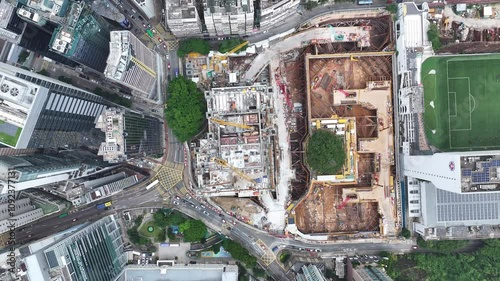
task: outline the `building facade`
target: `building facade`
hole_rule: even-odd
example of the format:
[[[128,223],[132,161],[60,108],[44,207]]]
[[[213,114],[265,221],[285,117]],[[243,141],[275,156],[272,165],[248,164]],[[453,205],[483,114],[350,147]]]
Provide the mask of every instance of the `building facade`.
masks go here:
[[[161,82],[164,77],[162,73],[164,65],[163,60],[160,55],[143,44],[132,32],[126,31],[113,31],[111,34],[111,41],[109,45],[110,52],[106,62],[107,64],[104,73],[106,78],[132,89],[132,95],[145,99],[148,99],[159,102],[163,96]]]
[[[38,209],[31,203],[29,198],[20,198],[15,201],[15,207],[13,211],[11,207],[9,207],[9,201],[3,201],[0,205],[0,234],[9,231],[11,226],[12,226],[11,222],[15,222],[14,223],[15,228],[18,228],[39,219],[39,218],[43,217],[43,213],[42,209]]]
[[[98,14],[91,10],[90,5],[90,1],[79,1],[65,0],[52,2],[36,1],[30,1],[22,0],[17,11],[18,16],[26,21],[41,27],[54,24],[56,27],[52,34],[52,37],[49,43],[50,50],[67,58],[75,62],[93,69],[99,72],[103,72],[106,66],[106,59],[109,53],[109,34],[113,27]]]
[[[226,1],[215,0],[211,1],[204,1],[204,18],[207,31],[210,36],[237,35],[246,35],[251,34],[254,28],[254,12],[253,1],[247,0],[236,0]]]
[[[131,157],[141,157],[147,155],[159,155],[163,153],[163,140],[162,136],[163,124],[156,118],[146,116],[116,108],[107,108],[99,118],[96,127],[100,129],[104,132],[106,137],[105,142],[101,143],[98,154],[103,156],[105,161],[112,163],[122,162]]]
[[[0,184],[2,189],[0,193],[8,193],[9,190],[21,191],[30,188],[34,188],[41,187],[65,180],[77,178],[91,174],[106,167],[106,163],[102,161],[90,152],[84,151],[73,151],[69,150],[56,153],[39,154],[24,156],[0,156]]]
[[[97,148],[104,138],[101,132],[95,129],[95,123],[98,117],[109,103],[102,98],[98,96],[51,78],[2,63],[0,67],[0,96],[4,102],[0,106],[0,120],[4,122],[0,128],[0,143],[13,148],[51,148],[64,147],[71,148],[85,146]]]
[[[32,247],[40,250],[31,253],[23,258],[22,262],[25,266],[28,280],[60,280],[81,281],[85,280],[92,281],[113,281],[122,271],[127,261],[124,249],[122,234],[119,225],[114,216],[111,215],[103,218],[64,238],[47,246],[40,248],[42,246]]]
[[[177,37],[181,37],[198,36],[202,34],[202,23],[195,5],[196,4],[194,0],[169,0],[165,1],[166,5],[165,21],[167,25],[173,34]]]

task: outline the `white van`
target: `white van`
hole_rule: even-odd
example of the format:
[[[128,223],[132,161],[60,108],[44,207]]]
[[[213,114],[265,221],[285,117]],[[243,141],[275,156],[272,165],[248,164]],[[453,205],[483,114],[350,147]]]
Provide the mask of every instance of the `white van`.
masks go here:
[[[130,10],[134,13],[137,13],[137,11],[133,8]]]

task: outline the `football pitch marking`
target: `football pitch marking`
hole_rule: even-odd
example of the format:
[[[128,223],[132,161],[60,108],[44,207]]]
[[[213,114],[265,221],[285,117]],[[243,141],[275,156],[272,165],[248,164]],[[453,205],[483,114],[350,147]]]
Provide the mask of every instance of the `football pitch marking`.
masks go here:
[[[476,109],[476,102],[475,98],[471,94],[471,88],[470,77],[450,77],[449,72],[449,61],[447,61],[447,79],[448,101],[448,117],[449,143],[451,149],[456,148],[452,144],[452,132],[466,131],[470,131],[473,129],[472,122],[472,111]],[[450,92],[450,82],[454,80],[462,80],[464,79],[468,80],[467,81],[468,90],[467,94],[468,108],[468,112],[466,112],[458,108],[457,99],[457,92]],[[460,129],[458,128],[452,128],[452,118],[459,118],[459,115],[466,117],[462,115],[466,115],[468,113],[469,117],[469,127]],[[454,115],[451,111],[450,94],[453,94],[454,99]]]

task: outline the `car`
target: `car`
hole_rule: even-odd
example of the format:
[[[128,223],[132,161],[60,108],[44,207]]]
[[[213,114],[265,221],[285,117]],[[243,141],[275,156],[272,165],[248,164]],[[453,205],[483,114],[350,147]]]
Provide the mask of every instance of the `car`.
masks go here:
[[[194,208],[197,207],[192,203],[189,205]]]
[[[138,18],[143,21],[144,19],[142,16],[138,15]]]
[[[71,221],[73,222],[77,221],[77,218],[75,218]]]
[[[222,223],[226,223],[226,220],[224,219],[222,219]]]
[[[148,28],[151,28],[151,26],[148,22]],[[156,32],[153,28],[152,31],[153,33],[157,33]]]
[[[415,250],[419,248],[418,247],[417,245],[413,245],[412,248],[413,249]]]
[[[175,196],[175,199],[179,200],[181,198],[179,196]]]
[[[206,208],[206,206],[202,204],[200,204],[201,208]]]
[[[163,43],[163,47],[166,51],[167,47],[166,43]],[[168,60],[168,56],[167,54],[167,58]]]
[[[195,204],[195,209],[200,209],[200,207],[196,205]]]
[[[168,69],[171,69],[171,66],[169,62],[168,65]]]
[[[209,213],[207,211],[203,211],[204,214],[208,216],[209,216]]]
[[[312,252],[315,250],[311,248],[308,248],[307,251]]]
[[[179,202],[177,201],[172,202],[175,204],[173,205],[179,205]]]
[[[164,41],[159,37],[157,38],[160,43],[162,43]]]
[[[321,249],[315,249],[316,252],[321,252]]]
[[[188,194],[187,193],[185,197],[188,199],[191,199],[192,197]]]
[[[131,18],[133,19],[137,18],[133,15],[131,15]]]
[[[166,57],[167,61],[169,58],[169,54],[167,52]]]
[[[223,214],[219,214],[220,217],[224,217],[224,215]]]
[[[32,236],[32,234],[30,234],[29,233],[28,238],[31,238]]]
[[[147,25],[144,23],[142,23],[142,26],[145,28],[147,28]]]
[[[263,30],[263,34],[267,33],[268,31],[269,30],[265,30],[264,32]]]
[[[236,225],[237,223],[234,219],[232,222],[233,225]]]
[[[305,249],[300,247],[298,249],[299,251],[303,251]]]
[[[197,264],[197,262],[195,261],[191,261],[188,263],[193,264]]]
[[[137,11],[133,8],[131,9],[133,13],[137,13]]]

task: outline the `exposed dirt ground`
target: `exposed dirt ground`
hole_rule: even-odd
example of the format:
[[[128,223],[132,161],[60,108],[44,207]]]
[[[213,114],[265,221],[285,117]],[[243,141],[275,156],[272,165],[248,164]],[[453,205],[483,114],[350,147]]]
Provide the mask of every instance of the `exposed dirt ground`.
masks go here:
[[[299,204],[295,209],[297,226],[302,233],[352,233],[362,231],[378,231],[380,215],[378,213],[378,203],[370,201],[360,201],[356,199],[350,200],[343,204],[343,187],[316,183],[306,199]]]
[[[366,88],[366,82],[372,80],[390,80],[392,63],[389,56],[355,56],[355,53],[351,59],[351,56],[335,58],[313,58],[309,59],[309,70],[311,97],[311,118],[329,118],[334,114],[332,107],[334,103],[333,90],[342,89],[347,91],[351,89],[362,89]]]

